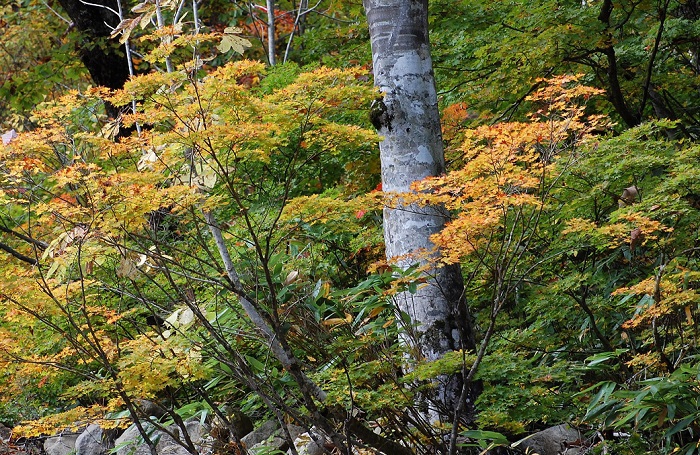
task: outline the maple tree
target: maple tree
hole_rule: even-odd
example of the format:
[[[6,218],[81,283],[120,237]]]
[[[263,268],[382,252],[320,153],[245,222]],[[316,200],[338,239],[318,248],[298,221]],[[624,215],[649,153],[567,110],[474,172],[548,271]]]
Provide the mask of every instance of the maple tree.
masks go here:
[[[104,397],[106,411],[126,407],[133,419],[141,418],[136,402],[140,398],[159,399],[165,393],[171,404],[165,408],[178,425],[177,396],[187,389],[202,397],[203,406],[211,408],[214,402],[199,383],[217,370],[219,381],[234,381],[249,387],[269,405],[292,412],[276,388],[255,382],[257,373],[296,381],[303,406],[311,411],[310,417],[293,413],[300,422],[309,419],[342,445],[342,440],[319,412],[315,400],[325,401],[326,395],[305,372],[292,348],[292,333],[287,325],[312,317],[304,301],[329,297],[323,273],[312,281],[285,267],[285,262],[306,262],[304,250],[293,255],[286,252],[302,226],[298,211],[283,217],[288,201],[300,196],[301,208],[318,201],[307,196],[331,189],[341,181],[346,167],[359,176],[363,171],[363,162],[376,140],[375,132],[347,123],[345,107],[369,101],[374,95],[361,70],[342,71],[325,68],[296,75],[291,83],[266,82],[262,63],[243,61],[221,67],[200,79],[191,79],[192,69],[186,64],[178,70],[135,77],[115,94],[102,89],[69,94],[41,110],[42,127],[13,139],[4,149],[6,196],[30,219],[20,228],[37,238],[50,237],[41,255],[34,252],[37,268],[22,274],[23,278],[4,285],[2,296],[19,314],[48,327],[65,343],[61,350],[27,359],[7,341],[8,356],[31,364],[58,366],[85,379],[69,390],[67,397]],[[127,127],[136,122],[149,126],[137,134],[115,141],[112,123],[103,124],[89,114],[96,103],[128,104],[138,99],[142,110],[122,117]],[[164,329],[145,329],[142,317],[174,310]],[[338,313],[329,308],[316,313],[317,321],[311,325],[320,337],[334,325],[325,321]],[[258,359],[269,343],[280,366],[269,369]],[[71,130],[71,121],[87,113],[83,129]],[[345,210],[359,224],[357,202]],[[388,307],[384,304],[369,316],[369,323]],[[327,362],[330,354],[321,352],[315,362]],[[249,333],[245,339],[230,338],[231,333]],[[60,153],[65,159],[52,163],[53,154]],[[16,192],[17,187],[33,187],[37,190]],[[326,291],[312,293],[317,282]],[[178,227],[164,227],[166,219]],[[218,250],[221,263],[211,253]],[[154,58],[167,59],[167,52]]]
[[[584,417],[605,427],[626,428],[635,420],[635,440],[623,445],[602,439],[599,444],[630,454],[649,446],[666,453],[681,447],[693,454],[692,423],[697,413],[694,406],[677,406],[677,399],[694,400],[694,392],[687,388],[696,338],[689,331],[694,326],[696,291],[692,280],[696,236],[683,229],[696,225],[695,186],[688,186],[691,169],[684,164],[695,153],[692,145],[671,152],[663,132],[675,126],[668,123],[647,124],[615,138],[601,138],[591,134],[606,129],[606,118],[587,114],[581,102],[601,92],[571,85],[577,78],[567,77],[549,80],[527,100],[534,107],[530,122],[504,123],[480,127],[466,134],[460,150],[449,152],[456,162],[464,162],[464,167],[416,185],[415,203],[444,203],[455,214],[445,229],[433,237],[447,263],[459,261],[471,272],[465,284],[476,300],[483,299],[486,327],[472,372],[485,381],[479,404],[486,407],[479,417],[482,422],[509,432],[520,432],[526,422],[508,419],[533,405],[530,398],[535,393],[550,413],[553,405],[543,390],[533,386],[522,396],[501,382],[524,385],[530,376],[505,375],[487,363],[496,357],[503,368],[502,349],[513,353],[507,364],[535,366],[536,382],[575,385],[567,392],[560,390],[559,400],[573,407],[580,387],[582,396],[591,400]],[[556,352],[568,352],[566,363],[583,365],[582,372],[606,377],[602,382],[585,387],[584,379],[565,366]],[[524,311],[524,325],[497,320],[502,311],[512,315]],[[685,275],[679,287],[678,273]],[[638,379],[643,371],[650,379]]]
[[[469,8],[475,14],[432,16],[440,85],[455,89],[429,99],[451,103],[443,111],[446,162],[403,186],[380,180],[379,141],[391,141],[386,121],[376,135],[366,118],[372,101],[381,96],[372,88],[366,30],[354,20],[360,5],[324,5],[325,11],[347,20],[338,33],[322,15],[307,12],[303,33],[288,11],[302,12],[310,5],[277,3],[276,53],[281,56],[293,30],[296,47],[287,54],[301,63],[321,60],[334,66],[267,65],[231,57],[243,51],[262,57],[264,49],[243,37],[257,20],[249,14],[221,16],[218,22],[179,21],[175,3],[145,3],[125,15],[113,35],[138,51],[136,75],[119,90],[92,87],[78,60],[73,32],[58,41],[66,23],[39,3],[25,1],[20,9],[3,5],[3,118],[0,177],[2,276],[0,417],[17,424],[15,434],[38,435],[88,418],[107,426],[146,421],[140,399],[155,401],[166,413],[159,426],[184,425],[183,418],[215,414],[226,422],[222,402],[232,402],[251,412],[315,428],[340,448],[364,443],[386,453],[458,452],[504,445],[542,427],[570,420],[580,425],[592,450],[623,454],[697,452],[698,195],[697,150],[692,112],[693,4],[608,2],[551,8],[551,4],[506,4],[450,3],[450,9]],[[417,330],[397,298],[420,299],[431,272],[458,269],[473,321],[474,345],[423,357],[404,342]],[[445,207],[425,255],[395,255],[382,238],[382,213],[407,207]],[[443,427],[426,422],[422,401],[448,376],[482,387],[468,424],[449,417]],[[444,64],[480,63],[474,82],[448,72]],[[378,73],[383,103],[396,114],[394,94]],[[544,78],[567,68],[589,73]],[[576,50],[588,52],[582,62],[569,59]],[[48,30],[26,40],[22,30]],[[446,5],[436,0],[429,7],[442,12]],[[442,144],[436,126],[430,143]],[[197,5],[182,6],[193,17]],[[156,451],[143,426],[143,439]],[[411,232],[400,224],[396,236]],[[122,115],[109,117],[109,105]]]
[[[699,37],[694,26],[699,11],[696,3],[676,0],[659,2],[635,1],[572,2],[564,4],[554,1],[543,0],[535,2],[523,1],[495,4],[477,1],[453,2],[431,1],[433,38],[438,79],[451,102],[467,102],[476,117],[509,119],[524,113],[519,110],[527,96],[539,87],[537,80],[554,74],[569,73],[586,73],[587,83],[605,89],[608,109],[614,114],[620,125],[633,126],[650,118],[680,120],[687,134],[693,134],[697,124],[691,113],[696,94],[687,83],[697,71],[694,56]]]

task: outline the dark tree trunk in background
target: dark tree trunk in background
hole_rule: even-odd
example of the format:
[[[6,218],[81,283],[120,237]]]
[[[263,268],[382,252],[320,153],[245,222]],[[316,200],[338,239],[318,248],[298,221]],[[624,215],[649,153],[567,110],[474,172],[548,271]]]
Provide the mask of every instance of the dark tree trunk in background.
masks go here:
[[[118,11],[118,6],[116,0],[92,0],[88,2],[101,6],[86,5],[78,0],[58,0],[72,21],[74,25],[83,35],[81,41],[78,45],[78,51],[82,62],[89,72],[95,84],[113,89],[120,89],[129,78],[129,74],[124,45],[120,45],[116,39],[110,39],[111,29],[119,24],[120,19],[114,12]],[[108,110],[114,109],[108,106]],[[111,116],[115,112],[109,112]]]

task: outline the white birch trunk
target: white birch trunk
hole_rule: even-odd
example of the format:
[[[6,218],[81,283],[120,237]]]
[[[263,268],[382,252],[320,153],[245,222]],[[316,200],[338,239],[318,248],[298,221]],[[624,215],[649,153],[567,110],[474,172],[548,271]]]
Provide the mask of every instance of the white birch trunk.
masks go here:
[[[429,176],[435,176],[444,172],[444,153],[428,35],[427,12],[427,0],[364,0],[371,40],[375,83],[384,95],[383,102],[386,107],[378,129],[383,139],[380,143],[383,191],[388,192],[408,192],[411,183]],[[413,294],[405,292],[396,297],[399,309],[409,315],[413,328],[408,330],[404,340],[412,349],[413,354],[419,359],[434,360],[455,349],[474,349],[474,344],[463,294],[463,283],[459,267],[453,266],[432,269],[430,283]],[[435,248],[429,237],[443,228],[446,218],[442,207],[421,207],[409,206],[384,209],[384,231],[387,260],[398,259],[399,266],[406,268],[416,262],[410,255]],[[439,415],[451,418],[458,405],[461,388],[460,378],[442,378],[435,403]],[[430,415],[434,419],[436,409],[432,409]]]
[[[275,33],[276,29],[275,20],[275,4],[274,0],[267,0],[266,4],[267,6],[267,41],[269,64],[273,67],[276,63],[276,57],[275,50],[276,46],[275,39]]]

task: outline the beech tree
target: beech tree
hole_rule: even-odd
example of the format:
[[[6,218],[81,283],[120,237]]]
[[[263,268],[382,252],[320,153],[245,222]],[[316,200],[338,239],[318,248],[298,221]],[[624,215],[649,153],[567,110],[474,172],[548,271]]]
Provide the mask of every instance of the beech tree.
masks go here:
[[[428,0],[363,0],[370,32],[375,83],[384,96],[372,108],[372,119],[383,139],[380,143],[383,190],[388,193],[408,193],[413,182],[445,173],[445,161],[428,33]],[[430,237],[444,227],[447,214],[441,206],[402,205],[400,200],[396,206],[384,208],[384,231],[387,259],[406,269],[417,262],[426,267],[427,284],[412,293],[407,291],[396,296],[398,309],[410,317],[410,326],[403,337],[417,360],[436,360],[448,352],[459,349],[470,350],[475,346],[465,299],[463,283],[459,266],[440,266],[437,262],[437,252]],[[430,400],[429,418],[459,417],[470,394],[461,377],[441,378],[435,397]]]

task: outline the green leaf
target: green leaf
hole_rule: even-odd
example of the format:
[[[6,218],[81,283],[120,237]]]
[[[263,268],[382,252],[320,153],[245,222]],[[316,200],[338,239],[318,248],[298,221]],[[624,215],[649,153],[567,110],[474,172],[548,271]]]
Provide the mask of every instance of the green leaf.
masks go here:
[[[680,421],[665,433],[665,437],[670,437],[678,433],[687,429],[696,419],[700,417],[698,414],[693,414],[686,417]]]
[[[502,434],[498,432],[482,430],[469,430],[461,433],[462,436],[480,441],[492,441],[493,444],[498,445],[509,445],[508,439]]]
[[[247,355],[245,355],[245,357],[252,369],[258,372],[264,372],[265,370],[265,365],[254,357]]]
[[[627,349],[618,349],[613,352],[603,352],[586,358],[586,362],[588,362],[587,366],[592,367],[605,362],[610,359],[619,357],[622,354],[628,351]]]

